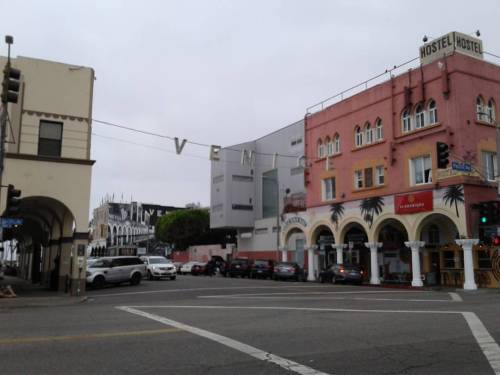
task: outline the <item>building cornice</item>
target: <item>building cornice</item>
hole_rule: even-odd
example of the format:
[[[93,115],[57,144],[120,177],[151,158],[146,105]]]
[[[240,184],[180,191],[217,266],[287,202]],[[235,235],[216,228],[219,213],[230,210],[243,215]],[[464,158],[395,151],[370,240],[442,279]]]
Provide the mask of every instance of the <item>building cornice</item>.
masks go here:
[[[68,119],[72,121],[76,121],[90,123],[89,118],[71,115],[54,113],[46,112],[35,110],[23,109],[22,113],[25,114],[32,116],[44,117],[49,118],[66,120]]]
[[[10,153],[6,153],[6,158],[14,159],[27,160],[47,162],[63,163],[68,164],[90,165],[91,167],[95,162],[95,160],[80,159],[68,158],[63,158],[65,157],[58,158],[43,156],[27,154]]]

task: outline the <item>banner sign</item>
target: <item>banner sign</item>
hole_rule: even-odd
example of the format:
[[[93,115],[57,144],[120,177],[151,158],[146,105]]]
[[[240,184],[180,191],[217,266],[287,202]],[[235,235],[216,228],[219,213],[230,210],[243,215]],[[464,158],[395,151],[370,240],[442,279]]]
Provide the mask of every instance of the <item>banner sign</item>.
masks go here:
[[[12,228],[10,227],[18,226],[23,224],[23,219],[21,218],[2,218],[1,220],[1,224],[2,228]]]
[[[480,59],[483,59],[483,49],[482,42],[480,39],[464,34],[457,32],[452,32],[432,40],[420,47],[420,61],[422,65],[430,63],[454,52],[458,52],[473,57]]]
[[[425,192],[412,193],[403,195],[395,196],[394,202],[396,214],[408,214],[429,211],[433,210],[433,191],[423,191]]]

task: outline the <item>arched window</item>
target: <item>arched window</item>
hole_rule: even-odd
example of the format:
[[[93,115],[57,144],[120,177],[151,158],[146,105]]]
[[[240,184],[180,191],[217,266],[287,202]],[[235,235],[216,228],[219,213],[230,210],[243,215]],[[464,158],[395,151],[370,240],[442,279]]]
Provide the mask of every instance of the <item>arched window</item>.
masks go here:
[[[434,124],[438,122],[437,109],[436,102],[433,100],[431,100],[428,105],[428,114],[429,124]]]
[[[482,97],[480,96],[478,96],[476,100],[476,116],[477,120],[482,121],[487,121],[487,114],[485,111],[484,101]]]
[[[331,137],[327,137],[325,141],[327,149],[326,151],[328,156],[333,154],[333,144],[330,138]]]
[[[321,139],[318,141],[317,150],[318,158],[323,158],[325,155],[324,145]]]
[[[334,153],[336,154],[340,153],[340,138],[339,134],[336,134],[334,137],[334,142],[333,140],[334,146]]]
[[[421,104],[418,104],[415,109],[415,128],[418,129],[423,128],[425,125],[425,119],[423,107]]]
[[[487,108],[487,112],[488,122],[493,123],[494,123],[496,119],[495,108],[495,104],[492,98],[488,102]]]
[[[408,132],[412,130],[411,120],[410,113],[409,109],[405,109],[402,113],[401,120],[402,118],[402,124],[403,132]]]
[[[364,132],[365,130],[365,136],[366,144],[368,144],[372,143],[373,139],[373,132],[371,126],[371,124],[367,122],[365,125]]]
[[[360,127],[358,125],[355,129],[355,141],[356,147],[359,147],[363,145],[363,133]]]
[[[380,118],[376,120],[376,122],[375,127],[376,125],[375,134],[375,140],[378,140],[376,141],[383,139],[383,126],[382,121]]]
[[[113,227],[113,245],[117,245],[118,244],[117,239],[117,228],[115,227]]]

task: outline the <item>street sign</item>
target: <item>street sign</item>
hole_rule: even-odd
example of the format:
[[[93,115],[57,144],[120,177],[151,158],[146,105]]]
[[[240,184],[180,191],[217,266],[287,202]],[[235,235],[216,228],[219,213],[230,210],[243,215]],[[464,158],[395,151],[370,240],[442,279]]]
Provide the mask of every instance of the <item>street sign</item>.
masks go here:
[[[14,226],[22,225],[23,223],[23,219],[21,218],[1,218],[1,227],[4,228],[10,228]]]
[[[452,170],[464,172],[472,172],[472,165],[469,163],[464,162],[452,161]]]

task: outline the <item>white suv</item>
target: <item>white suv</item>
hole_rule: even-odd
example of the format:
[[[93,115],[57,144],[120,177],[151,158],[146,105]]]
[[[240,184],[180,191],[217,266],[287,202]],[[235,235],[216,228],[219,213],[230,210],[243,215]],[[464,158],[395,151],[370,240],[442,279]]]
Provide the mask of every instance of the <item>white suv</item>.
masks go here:
[[[104,287],[105,284],[110,283],[114,283],[129,282],[133,285],[138,285],[146,274],[146,267],[139,257],[129,256],[117,256],[113,257],[105,257],[97,259],[88,265],[86,273],[86,282],[96,289]]]
[[[175,265],[164,257],[162,256],[144,256],[140,258],[144,263],[146,265],[148,278],[151,280],[164,278],[168,278],[171,280],[175,280],[177,274]]]

